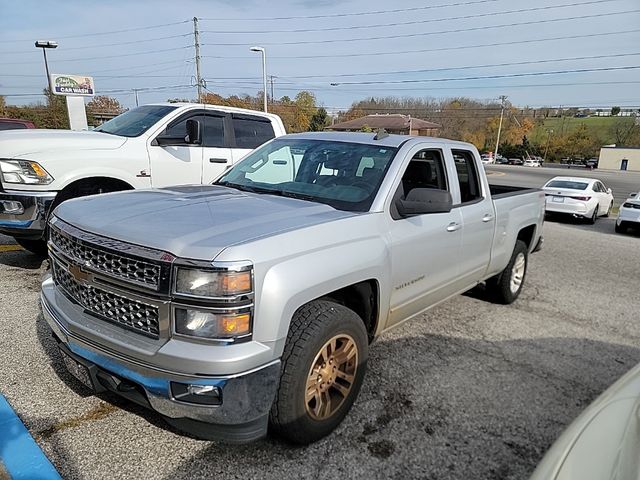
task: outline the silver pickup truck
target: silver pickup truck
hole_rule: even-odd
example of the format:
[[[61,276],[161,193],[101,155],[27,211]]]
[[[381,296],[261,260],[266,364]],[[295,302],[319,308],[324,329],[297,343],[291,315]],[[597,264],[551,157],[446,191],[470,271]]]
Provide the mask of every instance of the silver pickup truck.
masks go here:
[[[201,437],[240,442],[255,440],[270,430],[292,442],[306,445],[330,433],[344,418],[356,398],[365,374],[369,344],[385,331],[484,281],[488,296],[500,303],[512,303],[522,291],[529,255],[541,247],[544,212],[543,192],[515,187],[490,187],[477,150],[470,144],[434,138],[389,135],[378,133],[311,133],[282,136],[258,148],[208,186],[188,186],[107,194],[68,201],[58,207],[51,218],[49,247],[51,274],[42,282],[42,310],[57,340],[64,363],[76,378],[96,392],[111,391],[154,410],[178,428]]]

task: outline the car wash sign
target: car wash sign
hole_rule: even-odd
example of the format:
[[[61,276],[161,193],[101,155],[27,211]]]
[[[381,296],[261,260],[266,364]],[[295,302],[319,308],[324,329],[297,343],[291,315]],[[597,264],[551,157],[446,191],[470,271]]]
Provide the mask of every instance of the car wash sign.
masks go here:
[[[93,78],[91,77],[79,75],[69,75],[51,74],[51,85],[54,94],[68,96],[93,96],[95,90]]]

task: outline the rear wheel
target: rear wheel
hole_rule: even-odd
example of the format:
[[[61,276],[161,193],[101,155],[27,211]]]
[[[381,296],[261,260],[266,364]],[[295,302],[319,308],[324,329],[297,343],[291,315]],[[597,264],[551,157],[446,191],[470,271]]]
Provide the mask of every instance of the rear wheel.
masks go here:
[[[486,284],[487,292],[494,301],[504,304],[509,304],[514,302],[520,294],[525,280],[528,263],[528,247],[523,241],[518,240],[514,248],[511,259],[503,271],[499,274],[487,280]]]
[[[618,233],[626,233],[627,229],[627,228],[624,223],[619,223],[621,224],[616,223],[615,226],[615,232]]]
[[[15,238],[16,241],[20,246],[34,254],[43,257],[47,255],[47,243],[44,239],[37,240],[29,239]]]
[[[589,224],[595,224],[598,217],[598,205],[595,206],[597,207],[595,207],[591,217],[587,220]]]
[[[329,434],[339,425],[350,409],[358,394],[365,374],[368,351],[368,339],[364,323],[355,312],[337,303],[322,300],[312,302],[300,308],[294,315],[285,347],[279,388],[270,415],[270,424],[273,431],[291,442],[299,444],[309,444]]]

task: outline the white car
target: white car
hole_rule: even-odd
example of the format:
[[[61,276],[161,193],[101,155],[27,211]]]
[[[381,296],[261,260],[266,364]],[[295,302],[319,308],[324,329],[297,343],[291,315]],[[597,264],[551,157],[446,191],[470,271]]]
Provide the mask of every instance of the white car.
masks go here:
[[[539,161],[540,160],[532,159],[526,159],[523,165],[529,167],[540,167],[541,165]]]
[[[615,227],[615,231],[618,233],[625,233],[628,227],[640,228],[640,193],[632,193],[628,199],[621,205]]]
[[[551,179],[542,187],[546,197],[546,212],[572,215],[577,218],[584,218],[593,224],[599,216],[608,216],[613,206],[614,199],[611,189],[606,187],[600,180],[588,178],[559,176]]]
[[[492,156],[488,154],[482,154],[481,156],[481,160],[483,164],[493,164],[494,162],[494,160]]]
[[[529,480],[616,480],[640,478],[640,458],[639,452],[640,424],[640,364],[625,375],[602,394],[578,416],[562,434],[547,452]]]

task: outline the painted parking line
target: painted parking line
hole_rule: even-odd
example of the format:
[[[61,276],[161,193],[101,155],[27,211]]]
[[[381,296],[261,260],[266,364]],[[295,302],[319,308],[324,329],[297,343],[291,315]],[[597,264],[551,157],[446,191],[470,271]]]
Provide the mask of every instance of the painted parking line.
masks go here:
[[[23,480],[36,478],[40,480],[61,480],[60,476],[48,459],[31,436],[19,418],[12,409],[4,396],[0,395],[0,462],[12,480]]]
[[[0,252],[7,252],[20,251],[24,249],[21,246],[13,244],[7,244],[9,245],[4,244],[6,245],[0,245]]]

